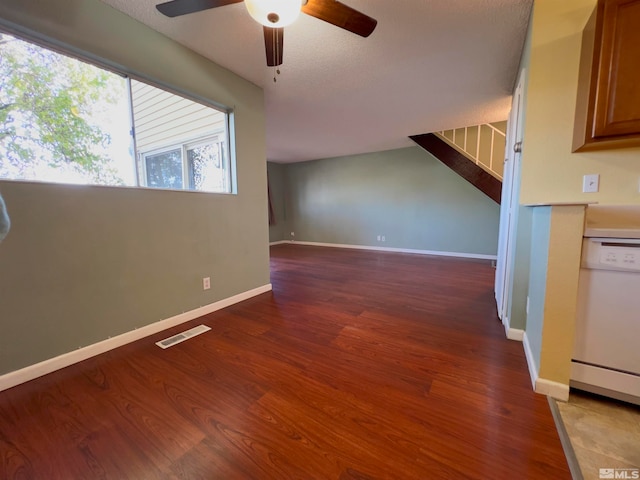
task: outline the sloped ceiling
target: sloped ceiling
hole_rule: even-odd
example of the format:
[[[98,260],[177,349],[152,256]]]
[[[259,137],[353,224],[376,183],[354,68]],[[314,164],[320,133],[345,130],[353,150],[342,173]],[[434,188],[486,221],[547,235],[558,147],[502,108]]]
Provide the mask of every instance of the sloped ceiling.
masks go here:
[[[274,83],[275,70],[266,66],[261,26],[251,18],[242,3],[231,5],[171,19],[159,14],[154,7],[158,0],[102,0],[108,4],[234,72],[264,89],[267,120],[267,152],[269,160],[284,163],[385,150],[412,145],[407,136],[445,129],[506,119],[533,0],[342,0],[348,5],[378,20],[378,26],[370,37],[363,38],[306,15],[284,30],[284,62]]]

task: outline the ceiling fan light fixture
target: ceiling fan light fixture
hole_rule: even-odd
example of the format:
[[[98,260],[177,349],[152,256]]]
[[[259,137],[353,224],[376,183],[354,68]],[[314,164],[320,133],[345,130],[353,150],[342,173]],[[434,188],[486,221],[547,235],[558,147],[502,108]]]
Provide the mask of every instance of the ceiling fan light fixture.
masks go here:
[[[245,5],[249,13],[255,20],[265,26],[275,28],[279,28],[287,26],[293,23],[298,17],[300,13],[302,4],[301,0],[245,0]]]

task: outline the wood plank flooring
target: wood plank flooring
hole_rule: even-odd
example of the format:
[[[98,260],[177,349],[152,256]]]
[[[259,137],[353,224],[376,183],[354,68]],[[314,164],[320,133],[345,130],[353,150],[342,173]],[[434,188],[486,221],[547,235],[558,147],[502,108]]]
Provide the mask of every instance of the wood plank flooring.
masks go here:
[[[0,479],[360,479],[570,479],[569,472],[546,398],[533,393],[521,343],[507,340],[496,314],[492,288],[494,271],[489,262],[292,245],[272,246],[272,292],[0,393]],[[212,330],[164,351],[153,342],[201,323],[211,326]]]

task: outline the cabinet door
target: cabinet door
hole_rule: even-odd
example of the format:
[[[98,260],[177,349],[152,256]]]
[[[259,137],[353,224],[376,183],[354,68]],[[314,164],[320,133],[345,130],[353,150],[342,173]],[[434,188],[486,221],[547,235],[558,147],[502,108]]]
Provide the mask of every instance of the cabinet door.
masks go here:
[[[605,0],[602,30],[602,39],[598,72],[595,115],[593,127],[593,138],[608,137],[621,135],[638,134],[640,130],[640,0]]]

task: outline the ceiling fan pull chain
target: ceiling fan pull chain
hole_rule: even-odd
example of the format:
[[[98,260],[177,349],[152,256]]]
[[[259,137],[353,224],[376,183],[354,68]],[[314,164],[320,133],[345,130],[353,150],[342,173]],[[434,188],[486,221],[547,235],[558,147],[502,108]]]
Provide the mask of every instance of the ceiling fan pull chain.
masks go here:
[[[273,55],[273,60],[274,65],[278,63],[277,60],[278,59],[280,54],[279,49],[279,44],[278,37],[280,34],[280,32],[276,30],[274,35],[273,38],[273,49],[272,47]],[[278,66],[274,66],[275,71],[273,79],[275,84],[276,81],[277,83],[277,76],[280,75],[280,70]]]
[[[274,66],[277,62],[276,63],[277,55],[277,49],[278,45],[277,36],[278,34],[276,29],[272,38],[273,65],[274,63]],[[278,68],[275,65],[274,67],[274,75],[273,79],[275,84],[277,81],[276,75],[279,74]]]

